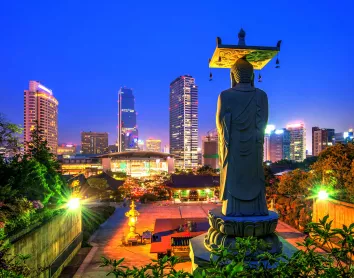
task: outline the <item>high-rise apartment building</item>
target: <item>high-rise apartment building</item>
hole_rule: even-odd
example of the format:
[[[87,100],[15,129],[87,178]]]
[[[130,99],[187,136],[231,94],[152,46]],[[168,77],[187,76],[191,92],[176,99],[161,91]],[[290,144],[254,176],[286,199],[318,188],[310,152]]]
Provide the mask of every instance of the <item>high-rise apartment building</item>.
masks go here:
[[[176,168],[190,169],[198,166],[198,88],[193,77],[189,75],[185,75],[177,78],[170,84],[170,124],[169,128],[170,138],[170,153],[174,155]]]
[[[157,139],[152,139],[150,138],[145,141],[146,146],[146,150],[149,151],[157,152],[161,152],[161,140]]]
[[[275,162],[281,160],[290,160],[290,132],[284,128],[285,129],[277,129],[272,131],[269,137],[269,159],[271,162]]]
[[[29,89],[24,91],[24,141],[27,142],[31,141],[31,132],[35,127],[37,121],[38,127],[46,141],[48,142],[48,146],[55,155],[57,153],[58,139],[58,103],[57,99],[53,96],[53,92],[49,89],[41,84],[37,81],[29,81]]]
[[[132,89],[123,87],[118,91],[118,138],[117,142],[118,148],[118,152],[133,150],[138,150],[138,134],[136,114],[135,105],[135,98]]]
[[[81,132],[81,152],[84,154],[104,154],[108,152],[108,133],[104,132]]]
[[[218,146],[218,135],[216,130],[208,131],[207,135],[202,137],[202,165],[205,166],[209,166],[214,169],[219,169],[219,165]]]
[[[302,123],[297,123],[293,124],[288,124],[286,128],[290,133],[290,160],[292,160],[298,162],[302,162],[306,157],[306,132],[305,125]]]
[[[313,156],[317,156],[325,149],[333,144],[333,139],[335,135],[335,130],[333,129],[322,128],[316,127],[312,127],[312,154]]]

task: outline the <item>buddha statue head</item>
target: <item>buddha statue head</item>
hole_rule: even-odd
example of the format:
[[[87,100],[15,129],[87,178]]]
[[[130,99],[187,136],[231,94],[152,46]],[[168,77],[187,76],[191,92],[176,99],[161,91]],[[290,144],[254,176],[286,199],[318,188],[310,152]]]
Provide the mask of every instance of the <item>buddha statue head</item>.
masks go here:
[[[236,84],[243,83],[248,83],[253,85],[254,76],[253,67],[251,63],[250,63],[245,59],[242,58],[237,60],[235,64],[231,67],[230,73],[231,75],[232,87],[236,86]]]

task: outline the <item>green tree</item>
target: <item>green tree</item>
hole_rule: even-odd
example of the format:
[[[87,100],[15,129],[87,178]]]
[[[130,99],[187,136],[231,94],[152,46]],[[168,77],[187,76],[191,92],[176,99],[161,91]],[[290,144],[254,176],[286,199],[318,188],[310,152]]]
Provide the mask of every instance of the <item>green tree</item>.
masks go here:
[[[22,128],[18,125],[8,122],[3,114],[0,114],[0,152],[2,148],[2,152],[6,155],[7,154],[16,153],[20,151],[21,145],[19,139],[19,137],[22,132]]]
[[[58,203],[62,202],[65,199],[64,196],[65,191],[69,189],[64,182],[60,175],[60,165],[55,156],[51,151],[45,138],[42,131],[41,131],[37,122],[36,121],[35,128],[31,132],[31,141],[26,142],[27,150],[24,159],[28,158],[28,159],[36,161],[46,168],[45,179],[52,193],[50,196],[50,201]]]
[[[354,172],[353,168],[354,154],[354,144],[350,143],[345,144],[337,144],[327,148],[323,151],[320,154],[317,161],[311,166],[311,171],[313,175],[313,184],[320,184],[322,187],[333,188],[337,194],[334,197],[345,201],[354,202]]]
[[[99,198],[101,199],[104,198],[109,198],[109,196],[111,192],[111,190],[109,190],[108,185],[106,180],[102,178],[89,178],[87,181],[90,189],[89,192],[89,194],[94,195]]]
[[[50,187],[46,178],[47,172],[47,168],[43,165],[37,161],[33,159],[29,159],[25,156],[23,157],[17,157],[11,160],[9,167],[11,172],[10,176],[7,181],[9,186],[17,191],[17,195],[28,198],[30,200],[41,200],[44,204],[48,202],[55,194],[55,193]]]
[[[277,189],[277,185],[278,181],[271,169],[266,163],[263,163],[264,174],[265,178],[265,182],[266,190],[268,194],[275,194]]]
[[[290,172],[286,173],[282,175],[278,184],[278,191],[280,194],[297,196],[295,195],[308,195],[309,181],[308,182],[309,175],[308,173],[299,169],[296,169]]]
[[[205,165],[197,169],[197,175],[204,175],[213,176],[217,175],[218,171],[214,169],[207,165]]]

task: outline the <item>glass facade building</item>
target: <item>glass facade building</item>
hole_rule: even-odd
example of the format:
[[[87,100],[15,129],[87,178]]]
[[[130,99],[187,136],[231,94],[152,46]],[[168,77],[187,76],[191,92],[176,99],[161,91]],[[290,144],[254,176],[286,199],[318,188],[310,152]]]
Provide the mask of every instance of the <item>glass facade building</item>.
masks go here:
[[[138,150],[138,137],[137,120],[135,106],[135,98],[132,89],[123,87],[118,91],[118,138],[117,142],[118,148],[118,152],[133,150]]]
[[[345,132],[335,133],[334,137],[333,138],[333,144],[339,144],[337,143],[348,144],[346,143],[350,142],[354,143],[354,134],[353,129],[349,129],[349,130]]]
[[[269,136],[269,159],[271,162],[275,162],[281,160],[290,160],[290,133],[288,130],[284,129],[275,129],[277,130],[273,130]]]
[[[170,113],[169,130],[170,152],[175,158],[175,164],[177,168],[190,169],[194,168],[198,166],[198,88],[193,77],[189,75],[185,75],[177,78],[170,84]]]

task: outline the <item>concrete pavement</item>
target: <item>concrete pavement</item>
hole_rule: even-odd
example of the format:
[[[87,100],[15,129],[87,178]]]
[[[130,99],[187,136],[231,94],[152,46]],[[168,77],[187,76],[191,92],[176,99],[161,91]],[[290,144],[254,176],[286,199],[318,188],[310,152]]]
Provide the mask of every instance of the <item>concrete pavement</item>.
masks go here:
[[[132,267],[133,266],[138,267],[150,263],[152,259],[156,259],[156,255],[149,253],[150,249],[150,245],[144,245],[129,247],[122,246],[122,238],[128,233],[129,229],[127,224],[128,220],[124,213],[130,209],[126,208],[117,207],[114,213],[96,232],[91,238],[90,242],[93,247],[83,263],[75,274],[75,278],[83,277],[88,278],[105,277],[109,269],[99,267],[101,263],[101,256],[117,259],[125,257],[124,265]],[[138,205],[137,209],[140,213],[137,225],[137,232],[141,234],[147,230],[153,231],[156,218],[192,218],[207,217],[208,210],[216,207],[218,205],[212,204],[188,203],[174,204],[164,205],[167,203],[153,203],[155,204]],[[279,222],[277,229],[278,234],[294,246],[297,247],[296,243],[303,241],[305,235],[293,228],[283,222]],[[191,262],[185,262],[178,267],[188,271],[191,269]]]

